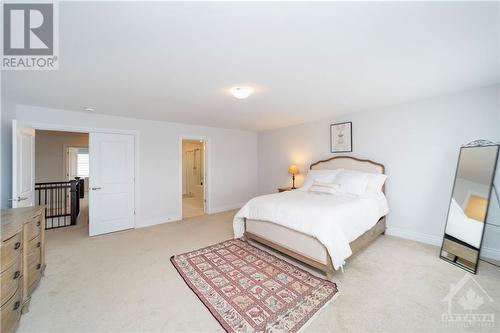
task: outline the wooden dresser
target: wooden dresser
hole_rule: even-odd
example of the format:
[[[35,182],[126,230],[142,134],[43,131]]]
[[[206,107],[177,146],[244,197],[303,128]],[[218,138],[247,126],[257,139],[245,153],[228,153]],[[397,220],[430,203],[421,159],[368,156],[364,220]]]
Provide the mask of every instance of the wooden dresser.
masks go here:
[[[1,332],[8,333],[16,330],[21,314],[27,312],[31,295],[41,278],[45,265],[44,257],[45,249],[45,222],[43,206],[31,207],[1,210],[1,225],[0,234],[1,238],[0,249],[1,260],[0,264],[1,308]]]

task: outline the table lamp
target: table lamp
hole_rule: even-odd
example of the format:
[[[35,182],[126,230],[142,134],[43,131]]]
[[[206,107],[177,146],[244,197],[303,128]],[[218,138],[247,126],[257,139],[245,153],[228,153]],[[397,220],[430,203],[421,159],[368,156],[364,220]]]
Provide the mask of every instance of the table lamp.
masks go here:
[[[293,175],[292,176],[292,189],[295,189],[295,175],[298,174],[299,174],[299,169],[297,165],[290,165],[288,169],[289,174]]]

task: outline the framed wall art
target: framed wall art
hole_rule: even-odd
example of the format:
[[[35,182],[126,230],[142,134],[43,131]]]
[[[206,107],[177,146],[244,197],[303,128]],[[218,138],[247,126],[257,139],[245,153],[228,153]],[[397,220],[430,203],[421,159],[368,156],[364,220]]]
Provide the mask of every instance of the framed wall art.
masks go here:
[[[331,152],[333,153],[352,152],[352,122],[345,122],[341,123],[332,124],[330,128],[330,142]]]

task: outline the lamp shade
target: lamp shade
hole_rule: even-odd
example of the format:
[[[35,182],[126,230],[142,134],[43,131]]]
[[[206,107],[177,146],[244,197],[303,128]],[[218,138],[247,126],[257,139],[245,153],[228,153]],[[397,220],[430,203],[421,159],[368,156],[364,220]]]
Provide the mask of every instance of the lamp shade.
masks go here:
[[[248,97],[252,94],[254,90],[250,87],[234,87],[230,89],[230,92],[235,98],[240,99],[244,99]]]
[[[299,173],[299,169],[297,165],[290,165],[288,169],[288,172],[293,175],[297,174]]]

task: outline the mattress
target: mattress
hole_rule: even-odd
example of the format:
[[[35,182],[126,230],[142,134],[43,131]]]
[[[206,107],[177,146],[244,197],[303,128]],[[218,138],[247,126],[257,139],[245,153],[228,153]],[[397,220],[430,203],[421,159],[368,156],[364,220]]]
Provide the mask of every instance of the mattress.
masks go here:
[[[244,220],[266,221],[271,224],[255,225],[251,227],[259,229],[254,231],[260,232],[269,227],[277,233],[272,238],[280,237],[292,238],[300,234],[304,234],[318,240],[326,249],[334,264],[335,269],[339,268],[352,253],[349,244],[375,225],[379,219],[387,214],[388,210],[387,201],[383,193],[368,193],[360,196],[319,194],[302,191],[291,191],[277,194],[273,194],[257,197],[251,200],[236,214],[233,224],[235,237],[242,237],[245,230]],[[308,256],[322,262],[326,261],[322,250],[302,239],[296,246],[303,247],[305,252],[309,251]],[[273,229],[272,223],[296,232],[286,232],[283,236],[281,229]],[[305,241],[306,245],[298,244]]]

